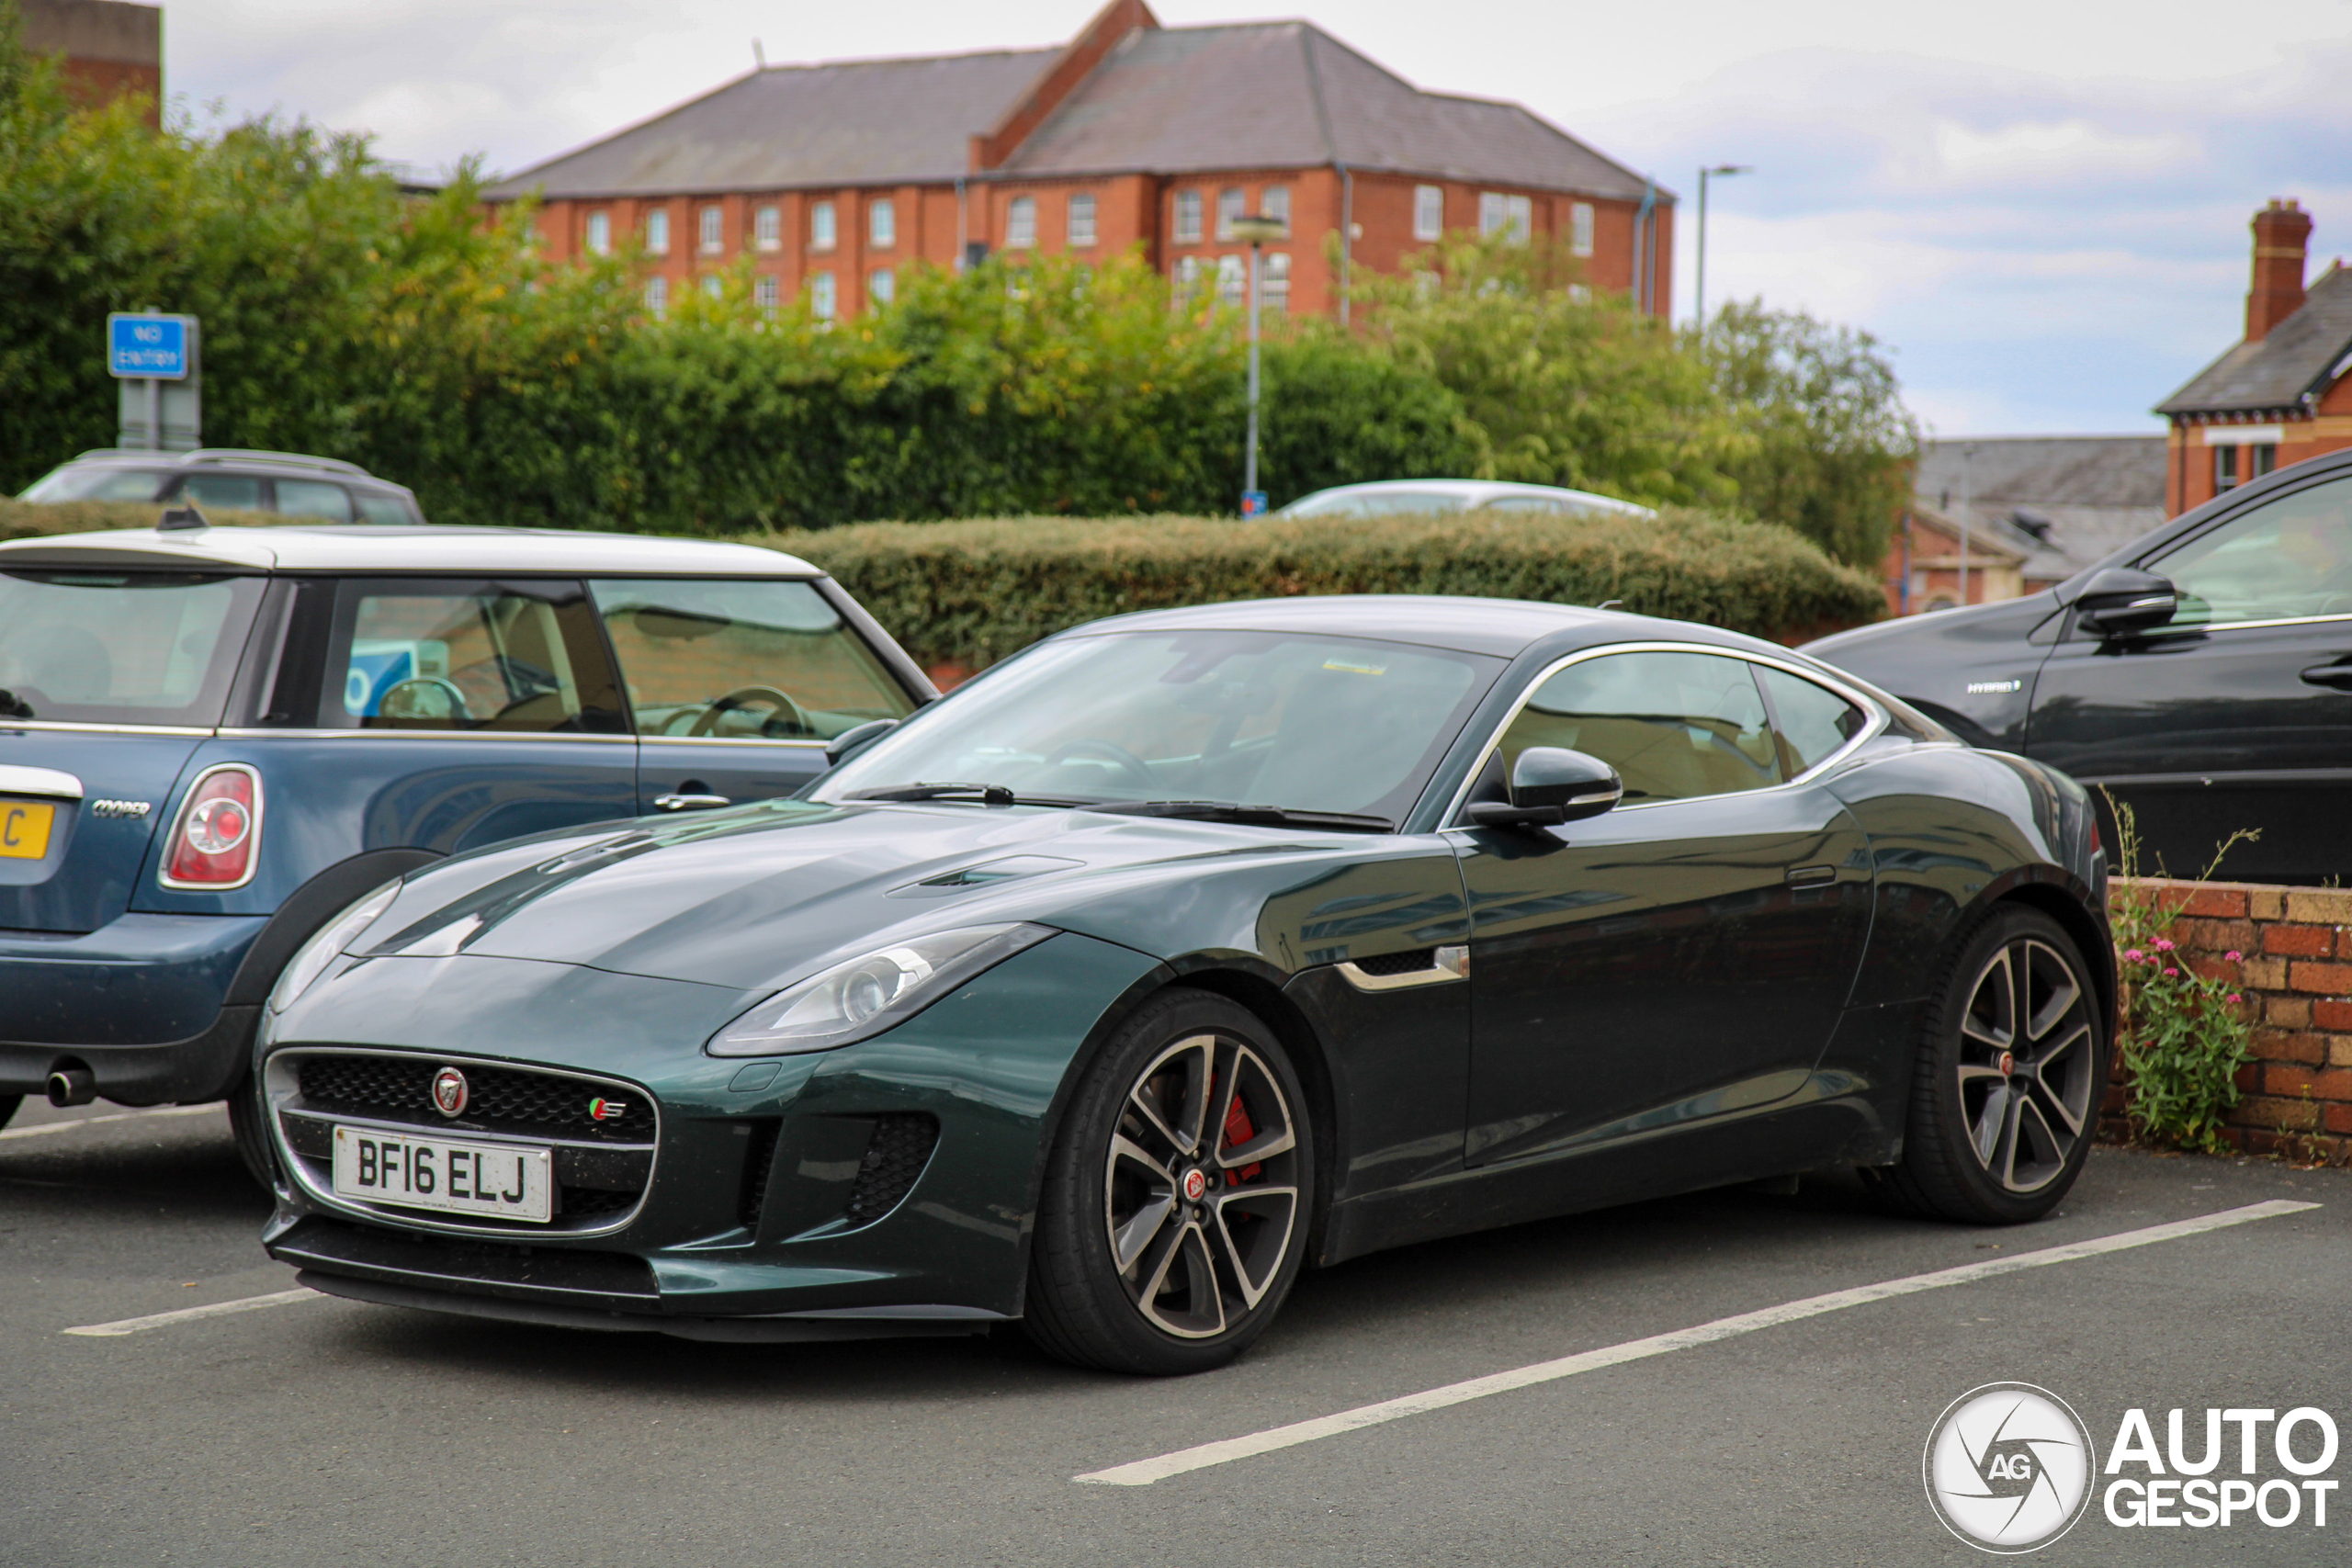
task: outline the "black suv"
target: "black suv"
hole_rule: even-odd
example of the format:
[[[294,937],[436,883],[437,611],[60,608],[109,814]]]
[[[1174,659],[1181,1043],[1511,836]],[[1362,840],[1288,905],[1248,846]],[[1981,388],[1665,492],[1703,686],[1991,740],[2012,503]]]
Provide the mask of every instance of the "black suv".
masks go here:
[[[2052,589],[2017,600],[1883,623],[1818,640],[1804,650],[1901,696],[1975,743],[2028,754],[2131,805],[2143,838],[2142,870],[2197,875],[2234,829],[2259,829],[2260,840],[2232,848],[2216,874],[2238,880],[2314,884],[2352,877],[2352,451],[2312,458],[2216,497]]]
[[[295,454],[229,448],[199,448],[187,453],[109,447],[83,453],[34,483],[18,499],[28,502],[105,502],[193,503],[202,508],[252,510],[331,523],[413,525],[425,522],[410,490],[376,477],[350,462]]]

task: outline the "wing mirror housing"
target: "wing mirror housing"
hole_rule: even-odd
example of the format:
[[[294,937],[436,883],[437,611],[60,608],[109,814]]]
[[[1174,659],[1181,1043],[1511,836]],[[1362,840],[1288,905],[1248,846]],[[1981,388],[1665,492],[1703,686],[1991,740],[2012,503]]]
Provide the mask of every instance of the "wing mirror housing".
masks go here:
[[[1469,804],[1464,815],[1472,825],[1487,828],[1527,828],[1562,825],[1597,816],[1614,808],[1623,796],[1622,779],[1611,764],[1588,754],[1562,748],[1531,747],[1521,752],[1513,766],[1508,786],[1508,802],[1480,801]]]
[[[2074,600],[2079,619],[2105,636],[2121,636],[2148,630],[2170,622],[2178,608],[2178,596],[2175,585],[2164,576],[2131,568],[2107,568],[2096,572]]]
[[[848,758],[897,728],[900,720],[876,719],[854,727],[828,742],[825,749],[828,768],[838,766]]]

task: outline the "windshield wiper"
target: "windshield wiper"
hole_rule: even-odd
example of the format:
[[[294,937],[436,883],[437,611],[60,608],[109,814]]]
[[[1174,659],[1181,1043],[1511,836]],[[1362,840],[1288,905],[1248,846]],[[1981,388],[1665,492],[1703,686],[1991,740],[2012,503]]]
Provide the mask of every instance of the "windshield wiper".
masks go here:
[[[846,802],[918,802],[943,799],[976,799],[987,807],[1009,807],[1018,805],[1072,807],[1094,805],[1091,797],[1018,795],[1007,786],[991,784],[941,782],[883,787],[851,792],[839,798]]]
[[[1228,822],[1249,825],[1313,828],[1329,830],[1390,833],[1396,825],[1387,818],[1367,815],[1296,809],[1278,807],[1204,800],[1163,800],[1137,802],[1106,802],[1089,805],[1084,809],[1116,814]]]

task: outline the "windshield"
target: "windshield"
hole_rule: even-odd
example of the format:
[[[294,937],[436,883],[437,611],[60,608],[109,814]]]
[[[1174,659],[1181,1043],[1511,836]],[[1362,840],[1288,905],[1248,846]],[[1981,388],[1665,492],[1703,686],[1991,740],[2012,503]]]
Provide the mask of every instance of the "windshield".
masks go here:
[[[1504,661],[1480,655],[1285,632],[1192,630],[1070,637],[1042,646],[915,718],[829,776],[816,796],[838,801],[866,791],[943,782],[1003,786],[1019,797],[1068,801],[1219,801],[1401,819]]]
[[[67,467],[53,471],[27,489],[18,499],[31,502],[61,502],[79,501],[153,502],[165,482],[173,476],[169,470],[134,469],[107,466]]]
[[[1434,491],[1339,491],[1311,496],[1281,510],[1281,515],[1294,517],[1338,516],[1368,517],[1411,514],[1450,513],[1463,510],[1467,502],[1463,495]]]
[[[263,588],[262,579],[207,574],[17,569],[0,572],[0,723],[9,719],[208,727],[219,723],[232,676]]]

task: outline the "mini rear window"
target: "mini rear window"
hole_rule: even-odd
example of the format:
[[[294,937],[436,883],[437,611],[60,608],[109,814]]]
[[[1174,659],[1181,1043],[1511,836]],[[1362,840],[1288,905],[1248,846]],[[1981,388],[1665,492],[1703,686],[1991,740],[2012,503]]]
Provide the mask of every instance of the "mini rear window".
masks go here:
[[[210,728],[220,722],[227,693],[265,584],[260,578],[224,575],[56,569],[0,570],[0,722],[16,719]]]

